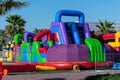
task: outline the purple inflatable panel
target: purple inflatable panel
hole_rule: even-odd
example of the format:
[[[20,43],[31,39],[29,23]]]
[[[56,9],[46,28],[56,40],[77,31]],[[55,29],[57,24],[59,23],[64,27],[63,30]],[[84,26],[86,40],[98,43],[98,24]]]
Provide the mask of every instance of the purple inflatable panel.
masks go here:
[[[54,28],[57,27],[55,28],[60,28],[60,31],[62,32],[60,32],[63,39],[63,43],[66,44],[68,44],[68,39],[65,28],[64,26],[65,26],[63,22],[59,22],[59,23],[52,22],[51,24],[51,28],[50,26],[51,30],[54,26]]]
[[[114,61],[116,62],[120,62],[120,53],[115,53]]]
[[[34,37],[36,34],[29,32],[25,32],[24,35],[24,42],[28,42],[28,38],[29,36],[33,38],[34,38]]]
[[[106,48],[106,53],[115,53],[114,49],[110,46],[106,44],[104,44],[105,50]]]
[[[88,23],[85,23],[84,26],[84,33],[86,38],[91,38],[89,27]]]
[[[32,52],[32,46],[29,46],[30,52],[31,54]]]
[[[107,61],[114,61],[115,59],[114,60],[115,54],[115,53],[114,49],[110,46],[106,44],[104,44],[105,50],[106,48],[106,53]]]
[[[89,61],[89,50],[86,46],[81,44],[82,45],[73,44],[69,44],[65,45],[64,44],[60,45],[57,45],[56,47],[56,45],[49,48],[47,52],[47,58],[48,62],[74,62],[85,61]]]

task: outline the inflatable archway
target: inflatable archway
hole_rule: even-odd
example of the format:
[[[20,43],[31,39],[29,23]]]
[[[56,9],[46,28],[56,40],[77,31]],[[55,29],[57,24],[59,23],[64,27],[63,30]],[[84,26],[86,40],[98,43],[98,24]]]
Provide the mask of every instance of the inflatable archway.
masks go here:
[[[66,10],[59,10],[56,14],[55,18],[55,22],[61,22],[61,16],[75,16],[79,18],[79,21],[78,19],[79,23],[84,23],[85,22],[85,18],[83,13],[79,11]]]
[[[52,40],[52,35],[50,30],[44,30],[40,32],[34,37],[34,39],[32,40],[36,41],[40,40],[38,39],[41,38],[46,35],[47,35],[47,40]]]
[[[34,37],[36,34],[29,32],[25,32],[24,35],[24,42],[29,42],[29,37],[35,38]]]
[[[19,39],[23,39],[24,37],[24,35],[22,34],[16,34],[14,38],[14,39],[15,44],[20,44],[19,41]]]
[[[34,39],[32,40],[37,41],[41,38],[47,35],[47,44],[50,46],[54,45],[53,44],[52,35],[50,30],[44,30],[40,32],[34,37]]]

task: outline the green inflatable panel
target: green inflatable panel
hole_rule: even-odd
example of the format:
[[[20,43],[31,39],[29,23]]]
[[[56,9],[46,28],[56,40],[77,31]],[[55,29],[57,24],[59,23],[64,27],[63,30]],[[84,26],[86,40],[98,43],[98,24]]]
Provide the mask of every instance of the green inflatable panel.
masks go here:
[[[106,55],[107,54],[103,53],[103,50],[102,45],[99,40],[95,39],[94,39],[96,42],[98,46],[99,44],[98,48],[99,46],[98,50],[99,48],[100,60],[101,62],[105,62],[106,60]]]
[[[47,43],[49,46],[49,47],[53,46],[53,40],[48,40]]]
[[[23,54],[27,54],[28,55],[27,57],[26,55],[26,59],[29,59],[26,61],[31,62],[32,61],[31,58],[32,51],[31,53],[30,49],[30,45],[31,45],[28,41],[27,43],[23,43],[22,46],[22,59],[25,58],[25,56],[24,58]],[[24,59],[24,60],[25,60],[25,59]]]
[[[90,55],[89,55],[91,63],[92,62],[96,61],[95,60],[94,58],[95,56],[94,57],[95,50],[94,52],[94,47],[91,42],[91,39],[90,38],[86,38],[85,41],[85,43],[88,47],[90,51]]]
[[[38,42],[33,42],[32,49],[32,57],[31,55],[32,62],[46,62],[46,58],[42,58],[38,50],[40,48],[40,44],[43,44],[43,42],[40,42],[36,41]]]
[[[18,52],[18,51],[17,49],[17,54],[16,54],[18,61],[20,61],[21,63],[22,59],[22,51]],[[18,53],[19,53],[19,54],[18,55]]]
[[[85,41],[86,46],[87,45],[90,50],[90,61],[93,62],[105,62],[106,60],[106,56],[103,52],[102,45],[99,40],[92,38],[86,38]]]
[[[14,36],[14,40],[15,44],[19,44],[19,38],[23,39],[24,35],[22,34],[17,34]]]
[[[32,57],[31,55],[32,62],[35,62],[34,58],[35,60],[35,55],[37,55],[37,59],[39,63],[41,58],[40,56],[40,52],[39,54],[38,48],[40,47],[40,43],[38,42],[33,42],[32,49]]]
[[[100,49],[99,51],[100,48],[98,44],[94,38],[91,38],[92,41],[94,46],[95,46],[96,51],[95,54],[95,62],[100,62],[101,61],[100,54]]]

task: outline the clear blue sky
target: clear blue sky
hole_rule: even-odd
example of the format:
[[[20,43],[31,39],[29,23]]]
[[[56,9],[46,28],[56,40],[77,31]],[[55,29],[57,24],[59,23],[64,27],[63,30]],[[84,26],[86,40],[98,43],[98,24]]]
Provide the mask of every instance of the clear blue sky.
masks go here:
[[[8,17],[11,14],[17,14],[22,16],[22,18],[24,18],[27,23],[26,24],[26,31],[33,31],[34,28],[49,28],[52,21],[53,22],[55,19],[55,13],[59,10],[64,9],[73,10],[77,10],[83,12],[85,16],[85,21],[88,22],[95,22],[99,20],[103,20],[101,21],[107,20],[113,22],[113,21],[117,23],[120,23],[120,9],[119,11],[120,5],[120,0],[18,0],[21,1],[26,1],[30,3],[28,6],[18,10],[13,10],[9,12],[4,16],[1,16],[0,19],[0,29],[4,29],[4,26],[8,24],[5,20],[7,15]]]

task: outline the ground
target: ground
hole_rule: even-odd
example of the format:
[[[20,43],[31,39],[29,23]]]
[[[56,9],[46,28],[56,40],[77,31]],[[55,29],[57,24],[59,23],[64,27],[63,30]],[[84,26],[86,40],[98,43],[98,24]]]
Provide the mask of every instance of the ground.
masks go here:
[[[41,71],[39,75],[39,71],[37,74],[28,74],[30,73],[22,75],[21,74],[19,75],[17,75],[14,74],[14,75],[3,76],[3,80],[84,80],[85,78],[86,77],[91,75],[104,74],[111,74],[120,73],[120,70],[89,70],[85,71],[80,71],[76,72],[72,71],[62,72],[58,73],[60,72],[52,73],[46,73],[42,74]]]

